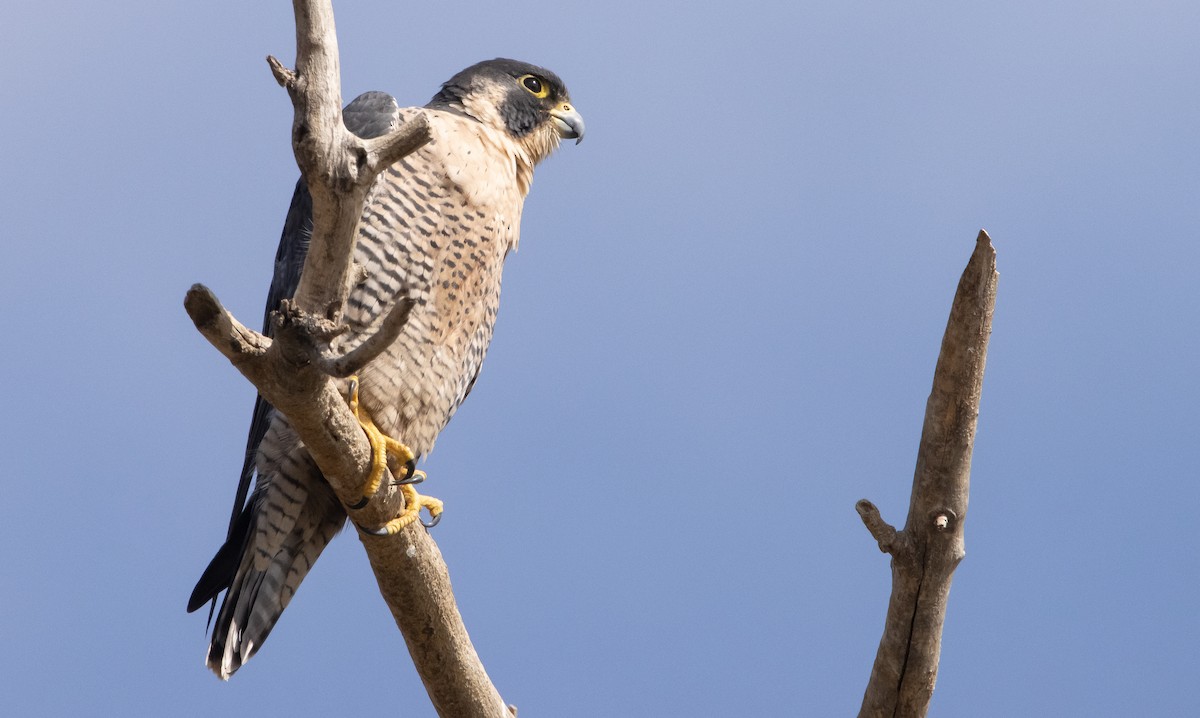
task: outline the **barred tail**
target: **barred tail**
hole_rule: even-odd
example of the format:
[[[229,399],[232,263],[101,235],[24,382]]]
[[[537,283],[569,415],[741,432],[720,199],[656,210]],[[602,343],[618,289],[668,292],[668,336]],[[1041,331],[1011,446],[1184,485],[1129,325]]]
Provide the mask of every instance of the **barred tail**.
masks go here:
[[[345,512],[304,451],[273,451],[270,431],[260,457],[260,469],[270,469],[260,476],[257,490],[234,524],[229,537],[201,576],[189,600],[188,611],[194,611],[226,591],[216,618],[206,658],[206,665],[225,681],[258,651],[322,550],[345,523]]]

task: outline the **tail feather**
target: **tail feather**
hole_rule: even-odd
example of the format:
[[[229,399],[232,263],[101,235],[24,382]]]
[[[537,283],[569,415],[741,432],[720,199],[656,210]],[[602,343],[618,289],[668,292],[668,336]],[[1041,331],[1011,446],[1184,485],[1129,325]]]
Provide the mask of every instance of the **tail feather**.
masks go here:
[[[258,485],[252,498],[238,518],[228,539],[203,573],[188,603],[191,612],[226,591],[216,616],[205,664],[225,681],[258,651],[318,556],[345,522],[345,512],[313,463],[294,438],[283,422],[273,422],[260,449]]]
[[[215,624],[206,663],[219,677],[226,680],[254,655],[266,639],[319,554],[344,524],[345,516],[338,505],[335,512],[326,513],[312,531],[293,533],[278,553],[273,556],[265,571],[255,570],[253,549],[246,551],[242,564],[227,594]]]
[[[211,601],[214,605],[218,595],[229,587],[244,553],[253,523],[253,516],[250,508],[246,506],[235,520],[228,539],[219,549],[204,571],[197,583],[189,599],[187,610],[190,614]],[[212,618],[212,612],[210,608],[210,623]]]
[[[342,526],[344,517],[339,517],[335,520],[323,522],[321,531],[314,534],[296,550],[292,547],[286,548],[275,556],[266,571],[259,571],[248,565],[254,562],[249,558],[244,562],[227,593],[215,623],[206,663],[221,679],[227,679],[257,652],[273,628],[315,559]]]

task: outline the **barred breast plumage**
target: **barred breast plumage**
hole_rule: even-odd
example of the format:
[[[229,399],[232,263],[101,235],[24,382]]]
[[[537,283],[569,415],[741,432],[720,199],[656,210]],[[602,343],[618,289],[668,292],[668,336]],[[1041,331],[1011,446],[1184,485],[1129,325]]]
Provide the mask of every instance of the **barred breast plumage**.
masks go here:
[[[495,137],[496,131],[450,112],[428,111],[433,140],[423,148],[385,172],[371,191],[368,203],[372,210],[364,215],[355,260],[365,268],[365,278],[350,294],[346,317],[352,333],[341,349],[351,349],[359,338],[370,335],[398,297],[407,295],[417,302],[397,342],[361,373],[363,405],[383,430],[407,443],[419,456],[431,450],[438,434],[466,396],[475,381],[491,338],[498,308],[504,256],[517,245],[523,193],[517,181],[516,162]],[[469,165],[455,165],[456,154],[464,155]]]
[[[354,257],[363,277],[351,290],[344,317],[349,329],[334,347],[346,352],[371,335],[400,297],[411,297],[416,303],[397,340],[360,372],[360,400],[379,428],[424,456],[472,388],[490,342],[497,313],[504,258],[517,245],[523,201],[531,183],[534,166],[557,146],[560,138],[582,138],[584,128],[560,79],[545,69],[506,59],[476,64],[454,76],[425,108],[401,110],[387,93],[365,93],[345,108],[345,126],[363,138],[379,136],[420,112],[426,113],[432,141],[381,174],[367,196]],[[226,679],[258,650],[319,554],[345,522],[345,512],[286,420],[259,397],[256,403],[242,475],[226,542],[204,572],[188,603],[193,611],[228,589],[216,619],[205,663],[219,676]],[[268,314],[295,291],[311,231],[311,200],[301,180],[286,219],[267,305]],[[253,477],[254,495],[244,501]]]

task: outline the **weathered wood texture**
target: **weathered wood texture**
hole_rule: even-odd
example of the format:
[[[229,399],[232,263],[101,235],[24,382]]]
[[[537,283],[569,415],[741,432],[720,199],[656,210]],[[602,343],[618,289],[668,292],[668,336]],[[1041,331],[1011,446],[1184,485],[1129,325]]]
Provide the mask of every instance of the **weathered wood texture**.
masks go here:
[[[953,572],[965,555],[963,527],[967,509],[971,461],[998,279],[995,251],[986,232],[980,231],[973,254],[960,280],[946,329],[927,406],[906,525],[898,532],[883,520],[875,506],[864,498],[855,507],[882,550],[891,555],[893,583],[884,630],[859,714],[860,718],[918,718],[926,715],[936,681],[944,620]]]
[[[196,284],[188,293],[184,304],[196,327],[289,421],[346,507],[358,501],[370,470],[371,448],[330,371],[343,375],[349,364],[361,364],[373,357],[361,353],[348,359],[330,356],[329,341],[341,321],[353,266],[351,258],[366,193],[378,173],[430,139],[423,116],[405,123],[401,129],[378,139],[362,140],[346,130],[342,121],[338,49],[330,0],[294,0],[298,57],[294,72],[273,58],[267,58],[275,77],[288,91],[294,105],[293,148],[312,196],[314,232],[297,294],[278,314],[274,339],[250,330],[237,321],[207,288]],[[454,600],[447,569],[435,543],[422,526],[415,524],[391,537],[378,537],[359,533],[384,598],[406,640],[415,665],[440,716],[494,717],[514,715],[491,683],[471,643]],[[381,526],[403,509],[403,499],[390,476],[385,476],[383,487],[364,509],[347,509],[354,523],[366,527]],[[382,330],[395,336],[408,313],[403,302]],[[386,335],[367,343],[375,353],[390,341]]]

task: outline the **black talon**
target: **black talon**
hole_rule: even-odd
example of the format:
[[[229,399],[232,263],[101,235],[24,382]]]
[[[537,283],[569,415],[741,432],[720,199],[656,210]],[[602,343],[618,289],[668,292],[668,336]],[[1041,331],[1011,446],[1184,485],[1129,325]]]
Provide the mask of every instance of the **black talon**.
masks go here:
[[[389,535],[385,527],[382,527],[378,529],[369,529],[364,527],[356,522],[352,522],[361,533],[368,535],[381,537],[385,537]]]
[[[431,517],[431,521],[427,523],[424,521],[419,519],[421,524],[427,529],[431,529],[439,524],[441,518],[441,514]]]
[[[423,475],[415,475],[416,467],[416,458],[410,460],[405,464],[406,472],[405,476],[401,479],[394,481],[395,485],[415,485],[420,483],[425,480]]]
[[[370,497],[364,496],[358,501],[354,504],[348,506],[348,508],[355,510],[361,509],[367,506],[369,502]]]

